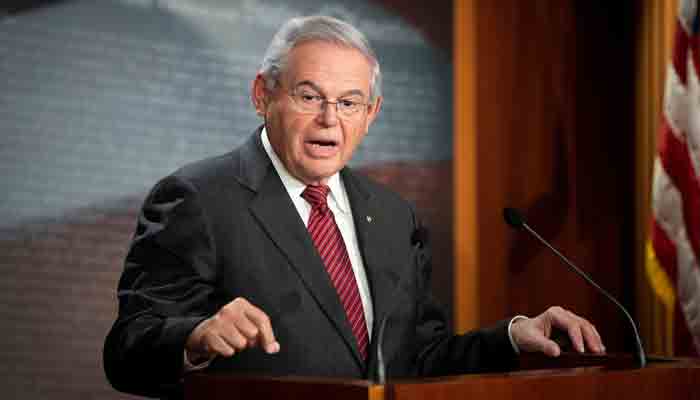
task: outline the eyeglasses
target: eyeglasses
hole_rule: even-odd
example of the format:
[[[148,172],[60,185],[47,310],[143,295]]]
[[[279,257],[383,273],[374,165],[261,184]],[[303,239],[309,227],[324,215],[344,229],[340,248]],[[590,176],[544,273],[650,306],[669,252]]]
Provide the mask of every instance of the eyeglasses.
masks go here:
[[[354,99],[342,98],[334,102],[328,100],[314,91],[305,88],[289,91],[288,94],[294,101],[300,113],[318,114],[322,112],[327,105],[335,105],[337,113],[340,117],[349,118],[353,117],[369,104]]]

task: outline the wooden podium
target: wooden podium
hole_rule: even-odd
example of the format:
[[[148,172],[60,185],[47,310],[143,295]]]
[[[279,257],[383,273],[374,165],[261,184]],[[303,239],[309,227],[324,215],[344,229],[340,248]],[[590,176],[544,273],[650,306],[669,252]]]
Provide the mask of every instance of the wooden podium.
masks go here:
[[[632,358],[628,356],[581,357],[564,355],[558,359],[544,360],[539,358],[523,359],[523,370],[509,373],[466,375],[408,380],[392,380],[383,385],[363,380],[347,380],[330,378],[245,376],[202,372],[189,375],[185,380],[185,399],[221,400],[226,399],[325,399],[352,400],[369,399],[374,400],[391,399],[395,400],[416,399],[442,400],[447,399],[515,399],[519,400],[542,399],[608,399],[612,400],[635,399],[650,399],[679,400],[700,399],[700,361],[685,359],[651,359],[647,367],[640,369],[634,368]],[[551,365],[556,368],[542,369],[533,369]]]

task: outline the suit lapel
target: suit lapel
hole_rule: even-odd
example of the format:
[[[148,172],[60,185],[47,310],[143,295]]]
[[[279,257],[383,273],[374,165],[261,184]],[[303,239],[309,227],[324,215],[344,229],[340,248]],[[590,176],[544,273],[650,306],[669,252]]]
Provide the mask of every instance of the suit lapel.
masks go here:
[[[258,193],[250,205],[250,210],[270,238],[284,255],[327,317],[333,324],[354,355],[359,366],[363,368],[363,362],[359,353],[356,341],[336,291],[317,252],[305,226],[299,216],[283,184],[264,151],[257,133],[257,152],[261,153],[248,159],[248,164],[245,168],[249,186]],[[265,168],[267,174],[260,174],[260,168]],[[258,164],[254,169],[249,163],[253,161]],[[260,181],[250,180],[255,175]]]

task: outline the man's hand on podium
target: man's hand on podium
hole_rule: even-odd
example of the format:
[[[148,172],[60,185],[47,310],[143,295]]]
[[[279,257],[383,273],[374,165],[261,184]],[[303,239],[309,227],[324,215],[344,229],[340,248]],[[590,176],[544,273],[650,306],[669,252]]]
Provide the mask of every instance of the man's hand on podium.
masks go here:
[[[566,332],[570,339],[574,349],[580,353],[587,351],[597,354],[603,354],[605,349],[600,336],[595,327],[587,320],[561,307],[555,306],[548,309],[537,317],[529,319],[524,318],[514,321],[511,330],[512,338],[520,351],[529,352],[541,352],[549,356],[555,357],[560,355],[562,350],[558,344],[551,338],[556,329]]]

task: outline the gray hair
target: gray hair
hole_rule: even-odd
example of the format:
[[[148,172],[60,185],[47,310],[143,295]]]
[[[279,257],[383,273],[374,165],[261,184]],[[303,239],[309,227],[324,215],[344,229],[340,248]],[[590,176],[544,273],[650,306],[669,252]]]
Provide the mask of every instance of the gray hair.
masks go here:
[[[275,35],[264,55],[259,72],[265,80],[268,89],[274,88],[279,82],[280,75],[285,68],[289,52],[296,46],[306,41],[318,40],[356,49],[366,56],[372,65],[370,84],[370,102],[374,102],[377,97],[381,96],[381,70],[376,56],[364,34],[351,25],[335,18],[326,16],[309,16],[290,19],[285,23]]]

